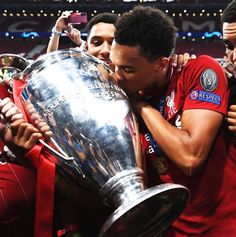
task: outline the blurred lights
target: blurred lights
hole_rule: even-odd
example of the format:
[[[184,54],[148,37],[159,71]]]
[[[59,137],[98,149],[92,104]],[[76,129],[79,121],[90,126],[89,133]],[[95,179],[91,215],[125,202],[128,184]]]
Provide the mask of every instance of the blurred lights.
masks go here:
[[[62,10],[58,10],[56,14],[56,12],[46,12],[46,11],[42,9],[37,12],[33,12],[35,13],[29,11],[23,10],[20,12],[10,12],[6,9],[2,11],[2,14],[0,11],[0,16],[16,17],[23,16],[32,16],[45,17],[49,17],[60,16],[62,12]],[[186,9],[184,9],[178,12],[170,12],[170,10],[168,9],[164,9],[166,10],[162,10],[167,14],[174,16],[172,17],[181,16],[179,17],[190,16],[194,17],[203,16],[207,16],[220,17],[222,14],[223,10],[221,9],[218,10],[218,12],[208,12],[204,9],[200,9],[199,11],[190,11]],[[154,1],[152,0],[125,0],[128,1],[137,1],[141,2],[150,1]],[[89,14],[92,16],[93,16],[99,12],[95,9],[94,8],[93,13]],[[111,10],[111,12],[115,13],[115,10]]]
[[[222,35],[220,32],[216,31],[212,32],[178,32],[177,34],[177,38],[184,40],[190,40],[194,41],[198,39],[222,39]],[[33,39],[38,38],[47,38],[51,36],[51,32],[40,32],[32,31],[30,32],[0,32],[0,37],[15,38],[29,38]],[[61,37],[67,37],[67,35],[66,33],[62,33]],[[83,32],[82,35],[82,36],[86,38],[87,34]]]
[[[223,11],[224,10],[220,9],[214,12],[209,12],[209,10],[203,9],[199,9],[194,11],[194,12],[186,8],[185,8],[180,11],[176,11],[174,12],[169,9],[162,10],[167,14],[173,17],[189,17],[193,18],[198,17],[208,17],[217,18],[221,17]],[[48,18],[50,17],[54,18],[60,16],[63,10],[58,10],[55,12],[48,12],[44,9],[38,10],[39,11],[34,13],[24,9],[13,13],[6,9],[5,9],[0,12],[0,16],[5,17],[39,17]],[[202,39],[202,40],[211,38],[215,38],[222,39],[222,36],[220,32],[215,31],[213,32],[179,32],[178,35],[179,38],[184,40],[188,39],[194,42],[198,39]],[[49,37],[51,34],[51,32],[26,32],[22,33],[6,32],[0,32],[0,37],[7,37],[13,39],[16,37],[30,38],[33,39],[40,37]],[[123,0],[123,2],[174,2],[174,0]],[[91,18],[99,13],[95,8],[90,14]],[[113,13],[116,12],[119,16],[122,14],[113,9],[114,10],[109,10]],[[68,0],[69,3],[77,2],[77,0]],[[66,36],[66,34],[62,34],[62,36]]]

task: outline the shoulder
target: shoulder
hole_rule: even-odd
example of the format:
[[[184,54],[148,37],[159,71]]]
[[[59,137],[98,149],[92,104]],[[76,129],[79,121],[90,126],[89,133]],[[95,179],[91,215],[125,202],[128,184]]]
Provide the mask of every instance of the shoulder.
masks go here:
[[[192,67],[196,69],[203,70],[209,68],[210,68],[217,71],[217,72],[222,73],[224,74],[223,70],[221,66],[217,61],[216,59],[210,56],[206,55],[201,55],[194,59],[190,60],[190,67]]]
[[[217,61],[217,60],[210,56],[206,55],[201,55],[194,59],[189,60],[189,61],[183,69],[183,74],[189,78],[193,78],[195,77],[199,78],[204,77],[214,77],[221,78],[222,81],[227,81],[225,74],[222,67],[221,66]]]
[[[207,91],[223,90],[227,90],[227,79],[223,70],[220,64],[213,58],[207,55],[201,55],[195,59],[191,59],[184,67],[181,73],[180,78],[181,76],[180,81],[184,86],[184,88],[193,88],[198,90],[203,89]]]
[[[212,63],[219,63],[216,61],[217,60],[212,57],[208,55],[201,55],[196,58],[197,61],[206,63],[210,61]]]

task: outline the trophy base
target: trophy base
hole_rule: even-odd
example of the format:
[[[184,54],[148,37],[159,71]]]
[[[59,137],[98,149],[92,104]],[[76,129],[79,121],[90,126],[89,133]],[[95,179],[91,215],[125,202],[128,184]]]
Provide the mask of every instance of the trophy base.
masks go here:
[[[136,195],[133,200],[123,204],[117,209],[113,213],[107,220],[103,226],[100,232],[99,237],[146,237],[156,237],[168,227],[181,213],[186,205],[189,197],[189,193],[188,189],[181,185],[175,184],[163,184],[151,188],[141,192]]]

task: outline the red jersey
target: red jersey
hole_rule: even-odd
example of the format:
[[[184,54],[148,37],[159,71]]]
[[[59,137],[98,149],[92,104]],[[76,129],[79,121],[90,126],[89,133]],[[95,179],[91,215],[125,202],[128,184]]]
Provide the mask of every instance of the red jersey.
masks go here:
[[[227,138],[224,133],[223,125],[217,136],[210,153],[201,170],[196,174],[192,176],[187,176],[167,157],[162,161],[156,162],[159,158],[154,146],[150,140],[150,135],[145,126],[141,125],[141,140],[146,154],[147,168],[151,181],[158,179],[159,182],[168,182],[181,184],[185,186],[190,190],[191,198],[184,211],[174,223],[164,236],[173,237],[198,237],[202,236],[211,237],[236,236],[236,202],[234,201],[236,193],[236,175],[235,168],[236,156],[236,151]],[[174,70],[166,95],[162,98],[154,98],[149,99],[149,103],[161,110],[164,117],[173,125],[181,129],[181,118],[183,111],[191,109],[204,109],[226,114],[228,98],[227,81],[223,72],[219,64],[213,58],[206,56],[201,56],[196,59],[190,61],[180,72]],[[161,99],[163,102],[163,107],[159,107]],[[159,164],[159,169],[153,164]]]
[[[28,237],[33,236],[34,222],[34,211],[35,189],[35,173],[32,171],[27,169],[21,165],[11,151],[5,146],[1,143],[0,155],[1,159],[0,160],[0,223],[1,235],[11,237],[19,236],[23,236]]]
[[[52,236],[53,209],[55,165],[49,160],[50,154],[44,150],[42,150],[42,145],[36,145],[25,155],[15,153],[14,155],[0,139],[0,225],[1,235],[11,237],[33,237],[31,236],[39,237],[43,236],[48,237]],[[24,111],[19,99],[20,94],[24,87],[24,82],[13,80],[13,95],[15,104],[19,107],[24,115]],[[12,94],[9,94],[5,86],[0,86],[0,98],[12,97]],[[23,159],[32,165],[32,170],[29,170],[18,161]]]
[[[36,175],[35,172],[26,168],[21,164],[17,158],[5,144],[0,140],[0,224],[1,236],[14,237],[24,237],[32,237],[34,232],[35,188]],[[5,86],[1,85],[0,88],[0,99],[11,96]]]

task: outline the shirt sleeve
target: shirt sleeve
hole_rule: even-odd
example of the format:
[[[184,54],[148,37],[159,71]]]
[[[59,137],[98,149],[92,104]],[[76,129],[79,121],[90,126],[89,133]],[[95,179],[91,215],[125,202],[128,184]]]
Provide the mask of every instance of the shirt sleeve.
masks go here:
[[[184,78],[184,85],[186,93],[186,97],[184,105],[183,110],[194,109],[205,109],[214,111],[219,112],[226,115],[228,107],[228,96],[229,96],[227,80],[223,70],[216,60],[208,56],[204,55],[192,61],[187,66],[188,70],[186,70]]]

